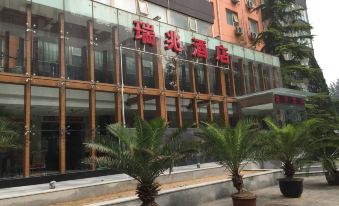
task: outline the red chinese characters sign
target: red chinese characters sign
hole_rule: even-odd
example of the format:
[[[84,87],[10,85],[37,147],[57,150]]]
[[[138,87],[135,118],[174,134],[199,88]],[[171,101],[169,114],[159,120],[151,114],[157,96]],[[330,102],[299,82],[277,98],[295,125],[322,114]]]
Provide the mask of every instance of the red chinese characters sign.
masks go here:
[[[147,45],[147,44],[153,47],[155,44],[155,37],[154,26],[140,21],[135,21],[133,22],[135,26],[134,28],[135,34],[135,39],[137,40],[141,40],[143,44]]]
[[[155,36],[154,26],[144,22],[140,21],[133,21],[134,26],[135,36],[134,35],[135,40],[141,40],[141,43],[145,45],[149,45],[152,47],[154,47],[156,39]],[[166,40],[164,41],[165,45],[164,50],[171,50],[174,52],[179,53],[184,50],[180,43],[180,36],[174,31],[169,31],[165,33]],[[194,37],[192,39],[192,44],[193,48],[192,57],[195,58],[208,59],[208,53],[206,41],[198,39]],[[227,48],[225,48],[221,45],[216,46],[216,52],[215,59],[218,63],[223,64],[230,64],[230,58]]]
[[[200,40],[193,37],[192,40],[194,49],[193,52],[192,56],[198,58],[207,59],[208,56],[206,44],[206,41]]]
[[[305,104],[304,99],[304,98],[291,97],[287,96],[279,95],[275,95],[275,103],[278,104],[290,104],[299,105],[303,105]]]
[[[183,49],[180,44],[180,36],[174,31],[168,31],[165,35],[167,39],[166,41],[165,39],[165,44],[167,44],[167,46],[165,46],[165,50],[169,50],[170,49],[174,52],[178,53],[182,51],[183,51]]]

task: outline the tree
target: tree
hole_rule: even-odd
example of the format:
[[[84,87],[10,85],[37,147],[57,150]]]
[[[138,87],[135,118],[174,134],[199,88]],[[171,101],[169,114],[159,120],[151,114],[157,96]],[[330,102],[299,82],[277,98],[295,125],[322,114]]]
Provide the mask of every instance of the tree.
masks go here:
[[[0,151],[4,151],[10,149],[16,149],[20,148],[21,144],[20,140],[20,136],[16,127],[13,121],[6,117],[0,117]]]
[[[332,82],[330,85],[329,92],[330,90],[330,95],[332,96],[334,100],[339,101],[339,80],[338,78],[336,82]]]
[[[120,141],[108,137],[100,139],[95,142],[90,142],[85,144],[87,148],[96,150],[99,156],[87,158],[85,162],[89,164],[96,164],[99,166],[115,169],[136,179],[138,183],[136,190],[136,194],[142,202],[142,206],[157,206],[155,199],[160,189],[160,184],[155,181],[157,177],[168,169],[172,169],[174,162],[183,158],[193,151],[193,143],[181,139],[182,128],[177,130],[165,140],[164,135],[166,128],[165,122],[161,119],[154,119],[148,122],[136,117],[134,124],[135,130],[125,128],[120,124],[110,124],[107,128],[110,133]]]
[[[242,164],[243,162],[250,161],[256,158],[256,152],[258,151],[255,145],[255,135],[258,130],[258,125],[256,121],[248,119],[249,120],[240,120],[233,129],[228,126],[222,127],[218,127],[216,124],[204,123],[201,124],[201,131],[198,135],[202,140],[204,151],[207,155],[211,155],[222,165],[231,173],[233,185],[238,190],[238,194],[249,193],[244,189],[243,180],[243,176],[240,174],[246,164]]]
[[[301,19],[302,13],[305,9],[301,7],[296,6],[295,0],[265,0],[264,3],[257,7],[255,10],[261,10],[264,24],[265,26],[265,30],[259,34],[257,39],[254,44],[261,42],[265,43],[262,51],[279,57],[280,61],[284,87],[302,90],[304,85],[308,85],[307,89],[311,92],[326,92],[327,88],[326,83],[321,70],[318,65],[314,56],[313,50],[310,45],[310,42],[313,37],[311,34],[311,25]],[[300,63],[306,59],[309,60],[308,66]]]

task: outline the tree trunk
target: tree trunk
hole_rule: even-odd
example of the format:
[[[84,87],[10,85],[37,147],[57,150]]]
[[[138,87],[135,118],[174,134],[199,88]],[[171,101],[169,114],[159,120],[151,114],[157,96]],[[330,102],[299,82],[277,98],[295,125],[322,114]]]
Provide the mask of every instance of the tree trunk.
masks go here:
[[[139,183],[137,186],[136,193],[138,197],[142,202],[141,206],[160,206],[155,202],[155,198],[158,194],[159,189],[160,191],[160,184],[155,182],[151,182],[153,183]]]
[[[237,192],[242,192],[244,187],[243,180],[243,176],[239,174],[235,174],[237,175],[233,175],[232,178],[233,186],[239,191]]]
[[[289,162],[284,162],[282,168],[284,171],[285,176],[288,178],[292,178],[294,176],[295,172],[296,171],[292,162],[288,161]]]

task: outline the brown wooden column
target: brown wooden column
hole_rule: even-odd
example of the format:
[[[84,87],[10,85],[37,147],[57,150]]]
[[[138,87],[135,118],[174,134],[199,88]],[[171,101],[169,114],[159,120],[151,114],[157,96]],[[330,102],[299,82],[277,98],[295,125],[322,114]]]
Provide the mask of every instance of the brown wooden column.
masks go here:
[[[193,120],[198,126],[199,121],[198,112],[197,100],[198,96],[197,92],[195,78],[196,80],[195,75],[195,65],[192,63],[190,63],[191,75],[192,89],[194,94],[195,92],[196,96],[194,99],[192,99]]]
[[[24,177],[29,177],[30,173],[30,149],[31,127],[31,117],[30,119],[31,111],[31,76],[31,65],[32,37],[32,13],[31,6],[27,4],[26,11],[27,16],[26,17],[27,27],[25,35],[25,51],[26,55],[25,62],[25,72],[27,77],[26,82],[24,89],[24,107],[25,123],[24,146],[24,152],[23,173]]]
[[[180,80],[179,76],[180,72],[179,62],[177,60],[175,63],[175,70],[176,74],[175,75],[176,83],[177,87],[178,97],[175,98],[176,112],[177,119],[178,123],[178,127],[183,127],[183,123],[181,109],[181,95],[180,84]],[[185,73],[184,71],[183,73]]]
[[[137,85],[139,88],[139,93],[137,99],[138,97],[137,105],[138,103],[138,114],[141,119],[144,119],[144,102],[143,91],[142,74],[142,58],[141,53],[137,51],[136,54],[137,73]]]
[[[235,75],[234,71],[234,67],[232,59],[231,60],[229,67],[230,71],[230,76],[229,74],[230,78],[231,83],[230,81],[230,83],[232,86],[232,96],[237,96],[235,84],[235,79],[234,75]]]
[[[88,60],[89,76],[89,80],[90,80],[92,84],[89,96],[89,125],[91,133],[90,132],[90,137],[92,141],[94,141],[96,136],[96,110],[95,112],[96,106],[96,89],[94,71],[94,46],[93,27],[93,23],[92,19],[87,21],[88,37]],[[96,154],[95,150],[91,149],[91,156],[95,156]],[[94,170],[96,165],[92,165],[92,170]]]
[[[241,85],[241,89],[242,95],[246,95],[247,94],[246,87],[246,82],[244,72],[245,67],[244,69],[244,67],[243,60],[239,60],[238,64],[240,65],[238,65],[240,72],[240,77]]]
[[[224,101],[220,102],[219,103],[219,111],[225,124],[229,124],[228,110],[227,105],[227,88],[226,84],[224,71],[220,68],[219,69],[219,79],[221,90],[221,94],[224,98]]]
[[[122,121],[122,101],[121,90],[122,84],[120,75],[120,69],[121,71],[120,64],[121,59],[120,56],[121,55],[120,53],[118,29],[118,27],[117,26],[112,28],[112,39],[114,47],[113,57],[114,69],[114,84],[118,85],[119,89],[119,90],[115,95],[115,120],[117,123],[121,123]]]
[[[61,174],[65,174],[66,170],[66,100],[65,69],[65,33],[64,14],[60,12],[59,17],[59,27],[60,31],[59,50],[59,56],[60,66],[59,64],[60,72],[60,77],[61,79],[59,91],[59,103],[60,133],[59,140],[60,138],[59,145],[59,169]]]
[[[159,88],[161,92],[160,91],[160,96],[156,98],[156,108],[158,116],[159,118],[160,116],[163,120],[167,121],[166,104],[165,84],[164,81],[164,73],[162,63],[162,57],[154,55],[153,58],[153,59],[155,63],[155,70],[154,74],[155,78],[155,84],[156,88]],[[160,39],[156,39],[155,52],[157,54],[161,54],[161,41]],[[177,84],[178,86],[178,82],[176,82]]]
[[[251,85],[253,89],[253,93],[255,93],[257,91],[256,84],[255,71],[254,64],[255,63],[251,62],[250,67],[250,72],[249,76],[250,74],[252,78],[249,79],[252,79]]]
[[[266,86],[264,77],[263,66],[264,65],[260,64],[258,65],[259,73],[259,78],[260,86],[263,92],[264,91],[266,90]]]

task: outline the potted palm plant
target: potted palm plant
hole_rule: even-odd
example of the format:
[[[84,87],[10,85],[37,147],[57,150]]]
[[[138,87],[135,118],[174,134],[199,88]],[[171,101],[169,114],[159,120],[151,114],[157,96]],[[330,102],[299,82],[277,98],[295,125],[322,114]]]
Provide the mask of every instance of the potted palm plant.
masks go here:
[[[110,133],[119,140],[108,138],[101,139],[96,142],[85,143],[87,148],[96,150],[99,156],[88,158],[85,162],[89,164],[94,164],[103,167],[115,169],[136,179],[138,182],[136,193],[142,203],[141,206],[157,206],[155,199],[160,189],[160,184],[156,182],[156,178],[169,168],[171,172],[174,162],[183,158],[193,151],[191,142],[182,140],[182,129],[178,129],[165,140],[164,134],[167,127],[165,123],[162,119],[154,119],[148,122],[137,117],[134,123],[135,130],[126,128],[119,124],[110,124],[107,128]]]
[[[245,166],[247,161],[254,160],[256,157],[256,151],[255,135],[259,125],[253,120],[248,119],[246,120],[240,120],[233,129],[228,126],[220,127],[212,123],[201,123],[201,133],[197,134],[202,140],[204,151],[207,155],[211,155],[230,172],[232,179],[233,185],[236,189],[237,193],[232,194],[233,204],[235,206],[256,206],[256,195],[248,191],[244,188],[243,177],[241,173]]]
[[[314,119],[307,120],[300,123],[283,125],[284,126],[279,126],[270,118],[265,118],[264,121],[269,128],[269,131],[263,131],[261,147],[265,157],[269,160],[277,160],[281,161],[284,174],[285,178],[278,179],[279,183],[280,190],[284,196],[289,197],[295,198],[300,197],[303,191],[303,178],[294,178],[296,170],[306,163],[307,159],[306,147],[313,141],[311,134],[311,132],[315,127],[318,122]]]

